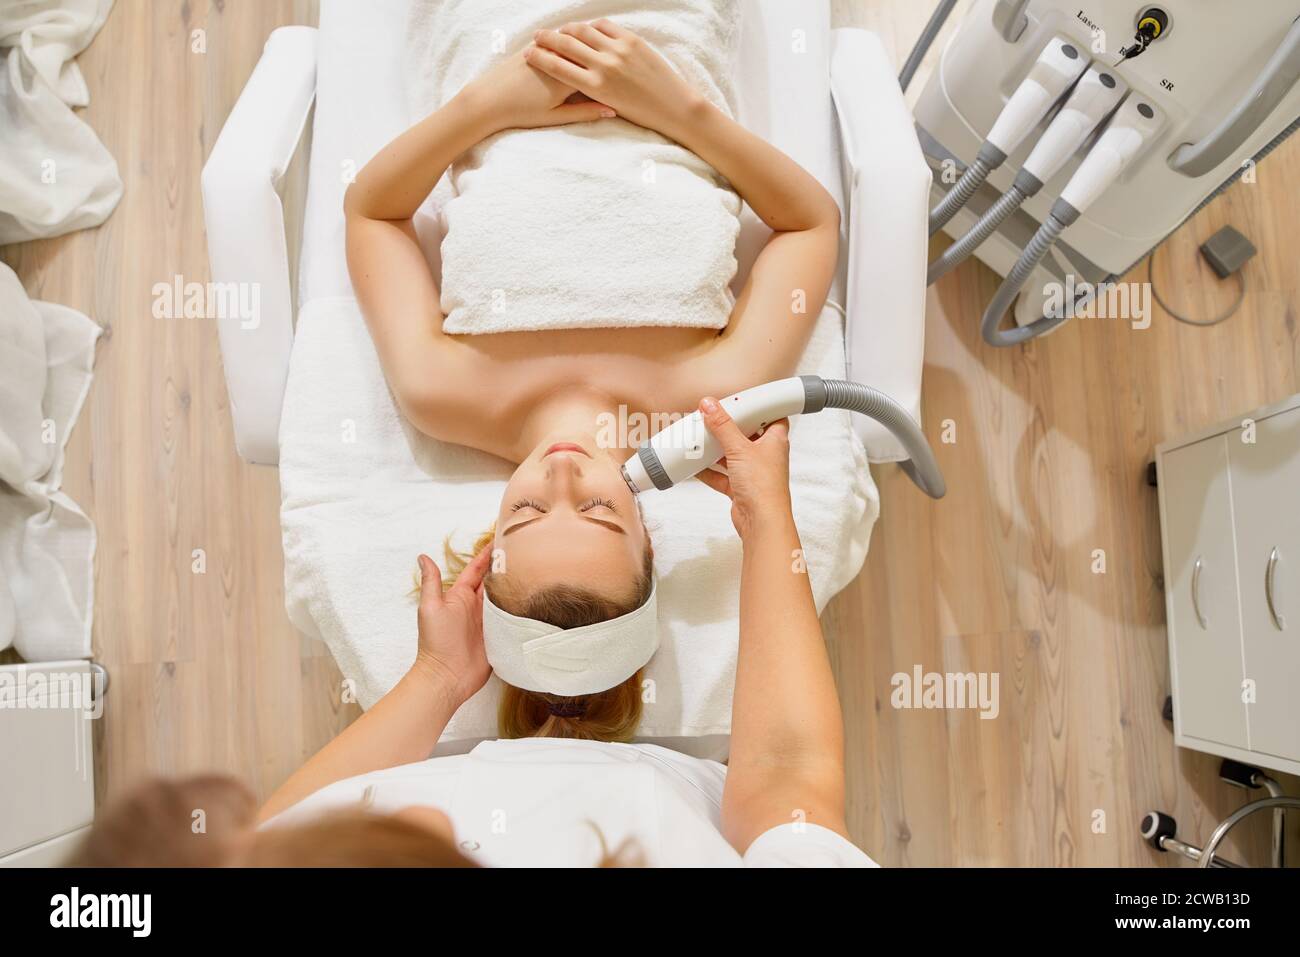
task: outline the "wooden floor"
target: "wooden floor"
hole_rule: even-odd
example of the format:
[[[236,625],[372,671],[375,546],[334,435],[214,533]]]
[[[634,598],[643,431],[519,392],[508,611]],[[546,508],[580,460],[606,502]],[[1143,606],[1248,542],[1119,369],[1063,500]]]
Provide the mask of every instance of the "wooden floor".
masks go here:
[[[924,499],[893,466],[876,470],[884,505],[865,570],[824,616],[849,726],[851,828],[865,849],[888,865],[979,864],[1145,865],[1166,862],[1138,840],[1135,821],[1149,807],[1173,813],[1189,839],[1200,840],[1242,797],[1216,780],[1217,759],[1176,749],[1158,711],[1169,688],[1155,495],[1142,476],[1156,442],[1300,391],[1300,341],[1297,337],[1300,139],[1294,139],[1259,166],[1257,183],[1239,185],[1211,204],[1161,249],[1155,280],[1171,304],[1208,316],[1231,295],[1199,261],[1196,246],[1229,221],[1261,248],[1246,270],[1249,291],[1240,314],[1212,330],[1183,326],[1160,312],[1145,332],[1111,320],[1075,321],[1041,343],[1002,352],[984,347],[975,326],[997,283],[984,266],[967,263],[932,289],[928,304],[924,412],[927,434],[955,422],[957,442],[937,448],[951,491],[940,504]],[[127,190],[121,207],[101,229],[0,250],[34,296],[80,308],[106,326],[93,393],[70,446],[66,487],[99,527],[95,645],[114,682],[96,735],[97,785],[102,798],[146,773],[218,768],[237,773],[264,795],[356,714],[339,703],[339,674],[323,648],[298,637],[284,614],[276,470],[243,465],[234,450],[215,331],[207,321],[152,319],[150,289],[156,281],[208,278],[198,179],[203,160],[273,26],[315,22],[311,0],[227,0],[223,3],[121,0],[82,62],[93,100],[84,115],[117,158]],[[890,677],[919,665],[926,670],[999,672],[1002,705],[995,721],[968,711],[901,711],[890,707]],[[837,3],[837,22],[876,28],[901,60],[932,6],[901,0]],[[1261,859],[1265,824],[1257,822],[1237,853]],[[1092,573],[1094,549],[1106,550],[1106,574]],[[195,30],[205,30],[206,53],[193,52]],[[207,571],[194,573],[195,549],[203,549]]]

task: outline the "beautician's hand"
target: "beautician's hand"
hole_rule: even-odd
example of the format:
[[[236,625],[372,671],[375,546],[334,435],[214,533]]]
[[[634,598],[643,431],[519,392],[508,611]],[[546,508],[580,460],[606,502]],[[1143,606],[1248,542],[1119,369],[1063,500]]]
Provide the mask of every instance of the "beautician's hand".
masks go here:
[[[607,19],[570,23],[557,30],[539,30],[534,37],[534,46],[525,50],[528,62],[557,80],[614,109],[620,117],[675,138],[674,130],[680,128],[683,118],[702,99],[679,74],[639,36]]]
[[[448,683],[462,703],[484,686],[491,671],[485,653],[482,629],[482,583],[491,561],[491,546],[482,550],[459,575],[451,588],[444,595],[439,569],[427,555],[420,555],[421,584],[418,617],[419,644],[415,666]]]
[[[699,408],[706,426],[721,445],[725,454],[719,464],[726,468],[726,474],[707,469],[696,476],[712,488],[728,496],[732,500],[731,519],[743,541],[765,523],[779,527],[792,521],[789,481],[789,423],[785,418],[771,423],[762,435],[752,440],[745,435],[715,399],[708,397],[701,400]]]
[[[575,88],[528,64],[525,59],[526,50],[521,50],[506,58],[468,84],[465,91],[466,95],[488,113],[492,125],[497,131],[512,128],[537,128],[592,121],[615,116],[614,109],[576,92]]]

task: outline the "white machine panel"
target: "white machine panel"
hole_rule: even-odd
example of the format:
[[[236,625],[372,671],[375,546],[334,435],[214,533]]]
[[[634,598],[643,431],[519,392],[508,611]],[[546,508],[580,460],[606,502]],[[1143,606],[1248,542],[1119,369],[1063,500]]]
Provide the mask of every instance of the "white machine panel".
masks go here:
[[[1137,94],[1156,105],[1160,123],[1119,177],[1071,228],[1063,240],[1092,262],[1116,274],[1124,271],[1170,233],[1213,191],[1300,115],[1300,86],[1286,69],[1268,90],[1284,92],[1278,102],[1231,151],[1196,175],[1173,168],[1172,159],[1181,146],[1202,141],[1227,119],[1281,49],[1293,48],[1300,6],[1290,0],[1255,0],[1245,3],[1174,0],[1159,4],[1119,0],[1031,0],[1024,11],[1028,22],[1013,43],[1005,40],[998,20],[1018,4],[1005,0],[979,0],[954,34],[914,111],[919,126],[945,149],[969,164],[1005,104],[1053,35],[1069,38],[1088,56],[1110,68]],[[1119,51],[1133,41],[1139,14],[1156,5],[1168,15],[1169,27],[1140,56],[1120,62]],[[1041,222],[1096,137],[1092,137],[1023,209]],[[1000,191],[1007,190],[1048,120],[1044,121],[987,180]],[[980,256],[1003,270],[1006,256]],[[970,221],[958,219],[948,227],[960,234]]]

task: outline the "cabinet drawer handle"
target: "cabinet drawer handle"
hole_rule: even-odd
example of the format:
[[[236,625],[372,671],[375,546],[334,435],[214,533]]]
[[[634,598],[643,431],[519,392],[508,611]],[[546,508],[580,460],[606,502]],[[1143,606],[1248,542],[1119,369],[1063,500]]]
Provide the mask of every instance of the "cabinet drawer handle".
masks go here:
[[[1275,590],[1274,584],[1276,568],[1280,558],[1278,550],[1275,546],[1270,554],[1266,570],[1265,581],[1265,589],[1267,605],[1275,627],[1279,630],[1285,630],[1285,618],[1276,611]]]
[[[1208,627],[1207,620],[1201,609],[1199,592],[1201,575],[1203,568],[1202,558],[1198,555],[1194,564],[1191,582],[1191,598],[1195,615],[1202,629],[1207,631]]]

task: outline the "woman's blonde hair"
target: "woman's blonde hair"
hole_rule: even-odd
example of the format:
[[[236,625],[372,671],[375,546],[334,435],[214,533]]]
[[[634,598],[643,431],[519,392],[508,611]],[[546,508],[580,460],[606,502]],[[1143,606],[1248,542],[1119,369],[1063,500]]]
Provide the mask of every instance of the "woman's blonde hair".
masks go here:
[[[527,691],[505,683],[498,712],[499,735],[503,738],[548,737],[610,741],[628,741],[633,737],[642,715],[642,669],[617,686],[594,694],[567,696]],[[653,553],[648,540],[643,563],[630,600],[620,602],[575,586],[557,586],[522,596],[502,573],[490,572],[483,582],[494,604],[511,614],[543,621],[566,630],[622,616],[645,603],[653,586]],[[444,591],[483,548],[492,548],[495,537],[495,524],[479,536],[468,553],[453,548],[449,537],[444,543],[444,559],[447,573],[443,580]]]

